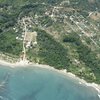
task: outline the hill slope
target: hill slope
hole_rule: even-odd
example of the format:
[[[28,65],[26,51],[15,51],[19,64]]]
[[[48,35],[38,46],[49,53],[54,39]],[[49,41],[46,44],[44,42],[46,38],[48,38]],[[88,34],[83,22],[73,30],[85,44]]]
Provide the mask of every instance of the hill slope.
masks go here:
[[[19,58],[22,58],[24,52],[25,54],[26,52],[26,57],[31,61],[37,63],[43,64],[47,64],[53,66],[58,69],[62,69],[63,68],[90,82],[93,82],[100,83],[100,29],[100,10],[99,6],[100,2],[99,0],[87,0],[68,0],[64,1],[60,0],[18,0],[0,0],[0,52],[13,58],[13,54],[14,55]],[[23,51],[23,43],[25,47],[24,49],[27,51]]]

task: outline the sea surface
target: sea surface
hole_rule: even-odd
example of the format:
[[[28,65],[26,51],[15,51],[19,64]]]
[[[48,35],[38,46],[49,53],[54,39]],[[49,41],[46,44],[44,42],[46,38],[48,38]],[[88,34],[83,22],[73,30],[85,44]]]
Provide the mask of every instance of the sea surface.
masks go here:
[[[95,89],[88,87],[84,85],[79,84],[78,80],[73,79],[67,76],[61,74],[57,72],[41,68],[35,67],[37,66],[32,67],[28,67],[22,68],[24,67],[16,68],[11,68],[7,66],[4,66],[0,65],[0,100],[100,100],[97,94],[97,90],[96,92]]]

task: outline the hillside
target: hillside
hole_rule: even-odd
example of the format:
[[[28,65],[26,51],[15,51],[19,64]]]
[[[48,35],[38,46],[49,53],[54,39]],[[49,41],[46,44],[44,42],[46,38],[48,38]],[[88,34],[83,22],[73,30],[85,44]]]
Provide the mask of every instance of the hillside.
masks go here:
[[[22,59],[26,58],[31,61],[36,63],[43,64],[49,64],[47,65],[53,66],[58,69],[67,69],[67,71],[71,72],[80,77],[88,81],[89,82],[95,82],[100,84],[100,5],[100,0],[46,0],[0,0],[0,50],[1,54],[4,54],[13,58],[17,58]]]

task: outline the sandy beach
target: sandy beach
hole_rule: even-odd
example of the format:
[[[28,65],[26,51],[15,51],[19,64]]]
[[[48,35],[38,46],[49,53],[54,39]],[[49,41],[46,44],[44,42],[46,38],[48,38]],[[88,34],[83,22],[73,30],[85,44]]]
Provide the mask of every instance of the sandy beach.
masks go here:
[[[22,61],[22,60],[19,62],[13,63],[7,62],[3,60],[0,60],[0,64],[3,65],[8,66],[12,68],[18,67],[19,66],[23,66],[23,68],[26,64],[26,66],[30,64],[27,62],[30,62],[26,60]]]
[[[27,61],[27,60],[14,63],[10,63],[3,60],[0,60],[0,65],[4,65],[9,67],[14,68],[21,66],[22,67],[30,67],[28,66],[32,67],[36,66],[34,67],[44,68],[50,70],[55,71],[59,73],[67,76],[77,80],[79,81],[79,84],[85,85],[85,86],[94,88],[98,93],[98,97],[100,98],[100,85],[93,83],[87,83],[85,80],[81,79],[75,75],[69,72],[68,73],[66,69],[60,70],[55,69],[55,68],[48,65],[37,64],[33,63],[29,63],[29,61]]]

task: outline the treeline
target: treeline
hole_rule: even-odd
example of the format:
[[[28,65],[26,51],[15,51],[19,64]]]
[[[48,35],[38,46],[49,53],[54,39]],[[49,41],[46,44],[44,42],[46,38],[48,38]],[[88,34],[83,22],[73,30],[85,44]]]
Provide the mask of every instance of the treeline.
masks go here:
[[[61,69],[66,68],[66,70],[69,65],[70,61],[70,59],[68,57],[67,50],[68,49],[66,49],[59,43],[54,40],[52,36],[49,35],[49,34],[42,30],[36,29],[37,33],[38,32],[37,40],[39,47],[39,49],[38,56],[43,59],[40,59],[40,63],[49,64],[47,65],[54,66],[56,68]]]

